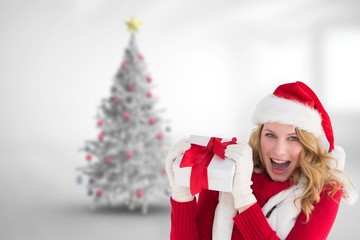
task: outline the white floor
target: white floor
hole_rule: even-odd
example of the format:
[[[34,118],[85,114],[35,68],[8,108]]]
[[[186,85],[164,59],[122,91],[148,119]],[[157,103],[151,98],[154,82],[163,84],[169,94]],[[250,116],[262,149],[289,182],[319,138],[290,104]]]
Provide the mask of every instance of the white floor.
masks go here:
[[[126,209],[122,208],[112,208],[100,209],[93,211],[86,207],[85,203],[75,202],[60,202],[49,204],[40,204],[36,203],[25,206],[14,205],[10,208],[1,212],[1,226],[0,239],[5,240],[27,240],[31,239],[38,240],[73,240],[88,239],[86,240],[99,239],[115,240],[122,239],[168,239],[168,231],[169,225],[168,216],[169,209],[164,206],[157,206],[151,209],[147,215],[143,215],[138,211],[130,212]]]
[[[105,239],[109,240],[130,239],[169,239],[169,201],[163,200],[150,206],[148,214],[143,215],[140,210],[130,211],[126,208],[105,208],[94,210],[89,209],[90,202],[82,186],[77,185],[75,181],[76,173],[74,169],[84,161],[76,150],[78,146],[59,143],[33,143],[28,145],[4,144],[0,146],[2,158],[0,162],[0,240],[78,240],[82,239],[91,240]],[[360,228],[354,225],[360,221],[360,207],[359,202],[350,207],[343,202],[329,239],[357,239],[360,235]],[[355,182],[359,184],[360,160],[355,158],[357,149],[353,146],[353,152],[348,152],[348,156],[352,158],[352,162],[349,161],[347,167]]]
[[[83,163],[81,155],[76,152],[77,147],[55,144],[31,144],[27,146],[19,146],[13,145],[9,147],[1,146],[0,179],[0,240],[79,240],[84,239],[88,240],[97,239],[115,240],[124,239],[169,239],[169,203],[167,199],[159,199],[160,202],[151,204],[146,215],[142,214],[140,208],[131,211],[124,207],[104,207],[94,210],[90,210],[90,199],[86,195],[84,187],[76,184],[76,167]]]

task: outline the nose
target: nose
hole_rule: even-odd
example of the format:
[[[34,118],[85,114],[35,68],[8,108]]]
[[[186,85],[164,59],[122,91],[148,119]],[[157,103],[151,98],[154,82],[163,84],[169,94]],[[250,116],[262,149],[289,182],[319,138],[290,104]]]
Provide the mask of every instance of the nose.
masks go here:
[[[283,155],[287,150],[287,146],[286,141],[282,140],[283,139],[278,139],[276,142],[275,146],[274,147],[274,153],[279,156]]]

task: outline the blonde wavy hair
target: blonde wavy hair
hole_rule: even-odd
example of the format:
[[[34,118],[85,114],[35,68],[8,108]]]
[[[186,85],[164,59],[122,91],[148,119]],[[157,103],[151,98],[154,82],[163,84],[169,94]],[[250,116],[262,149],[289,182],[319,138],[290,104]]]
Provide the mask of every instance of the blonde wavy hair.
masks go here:
[[[301,203],[301,210],[306,214],[306,222],[308,221],[311,213],[314,208],[314,204],[318,203],[320,199],[320,195],[325,185],[329,185],[330,188],[328,194],[331,196],[341,188],[341,184],[334,179],[333,175],[335,170],[329,167],[328,162],[336,159],[330,157],[322,145],[321,140],[313,134],[303,130],[295,129],[297,135],[299,140],[303,146],[303,150],[300,155],[299,166],[293,172],[290,178],[291,184],[297,184],[301,174],[304,175],[307,180],[305,189],[302,195],[298,197]],[[249,139],[249,144],[253,150],[254,172],[266,172],[265,166],[261,158],[260,140],[263,124],[253,130]],[[296,198],[294,202],[295,204]]]

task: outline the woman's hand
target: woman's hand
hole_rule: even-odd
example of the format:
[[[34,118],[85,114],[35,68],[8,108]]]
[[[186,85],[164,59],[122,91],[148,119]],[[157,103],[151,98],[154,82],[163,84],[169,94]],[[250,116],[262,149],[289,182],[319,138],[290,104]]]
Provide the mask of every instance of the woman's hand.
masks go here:
[[[233,188],[232,195],[233,193],[235,208],[239,211],[237,212],[241,212],[248,207],[252,205],[257,201],[255,197],[252,192],[251,186],[252,184],[251,177],[253,172],[252,149],[247,143],[238,142],[237,144],[233,144],[228,146],[225,150],[225,156],[230,159],[234,160],[236,164],[236,169],[234,179]]]
[[[169,152],[167,158],[166,156],[166,161],[165,166],[169,181],[170,185],[172,189],[172,199],[178,202],[187,202],[193,200],[193,197],[190,192],[190,188],[176,185],[174,177],[173,167],[173,163],[176,158],[181,155],[191,147],[189,140],[190,139],[184,139],[177,143],[178,144],[173,145]]]

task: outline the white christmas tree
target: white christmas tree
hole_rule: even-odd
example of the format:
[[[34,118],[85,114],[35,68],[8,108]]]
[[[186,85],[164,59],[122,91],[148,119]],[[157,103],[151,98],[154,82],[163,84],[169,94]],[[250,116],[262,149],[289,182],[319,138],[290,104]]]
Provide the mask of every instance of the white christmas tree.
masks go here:
[[[83,176],[87,175],[87,194],[93,198],[93,208],[102,204],[119,205],[126,204],[131,210],[140,205],[143,213],[147,212],[149,200],[154,197],[163,197],[168,196],[168,184],[164,164],[164,160],[169,149],[170,143],[168,133],[170,129],[167,122],[161,119],[160,115],[163,111],[155,109],[157,100],[152,91],[154,86],[153,79],[147,70],[147,65],[144,60],[144,56],[139,52],[135,41],[140,22],[134,18],[126,22],[131,36],[121,64],[112,84],[110,97],[102,100],[97,116],[97,126],[100,131],[96,140],[86,141],[84,147],[80,150],[85,151],[86,165],[78,168],[81,173],[76,177],[79,184],[83,182]]]

